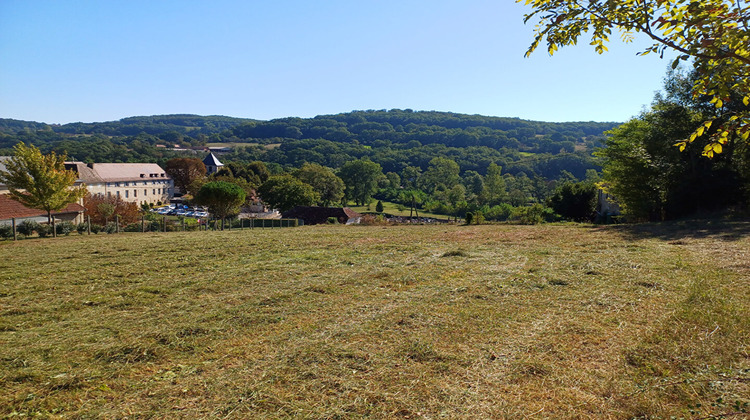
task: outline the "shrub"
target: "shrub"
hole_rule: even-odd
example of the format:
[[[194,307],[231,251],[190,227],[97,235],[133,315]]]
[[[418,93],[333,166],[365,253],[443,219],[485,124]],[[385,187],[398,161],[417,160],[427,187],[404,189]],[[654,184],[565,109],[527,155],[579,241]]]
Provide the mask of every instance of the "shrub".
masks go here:
[[[52,233],[52,226],[48,225],[43,225],[39,224],[37,228],[35,229],[37,233],[40,238],[45,238],[51,235]]]
[[[79,223],[76,227],[76,229],[79,235],[82,235],[87,232],[87,224],[85,223]]]
[[[514,208],[510,204],[506,203],[501,203],[503,204],[496,205],[488,209],[486,213],[486,218],[489,220],[504,221],[508,219],[511,215]]]
[[[34,221],[29,220],[25,220],[17,225],[17,232],[25,236],[29,236],[33,234],[39,228],[40,224]]]
[[[519,207],[514,209],[512,217],[514,220],[521,224],[533,225],[542,223],[545,219],[545,216],[554,216],[551,210],[539,204],[533,204],[535,205],[524,207]]]
[[[384,211],[384,207],[382,201],[379,200],[376,205],[376,212],[381,213]]]
[[[126,232],[140,232],[141,230],[141,224],[139,223],[131,223],[124,227],[123,231]]]
[[[12,238],[13,236],[13,229],[12,225],[0,225],[0,238],[6,238],[4,239]]]
[[[335,217],[328,217],[326,223],[329,224],[339,224],[338,219]]]
[[[78,227],[71,222],[62,222],[57,224],[56,223],[55,228],[57,235],[63,235],[67,236],[74,230]]]
[[[108,234],[112,234],[116,232],[117,231],[117,227],[116,223],[112,222],[109,222],[102,230]]]
[[[478,225],[483,224],[485,220],[483,211],[476,211],[474,212],[468,212],[466,215],[466,225],[476,224]]]
[[[92,233],[97,234],[102,231],[103,227],[101,225],[97,224],[91,224],[91,226],[90,228]]]

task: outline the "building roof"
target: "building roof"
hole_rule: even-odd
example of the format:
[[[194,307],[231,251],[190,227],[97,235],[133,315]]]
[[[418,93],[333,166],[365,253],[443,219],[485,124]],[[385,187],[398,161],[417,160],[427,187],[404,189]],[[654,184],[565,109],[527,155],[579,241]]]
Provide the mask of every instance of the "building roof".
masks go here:
[[[95,183],[145,180],[154,178],[163,179],[171,179],[161,167],[154,163],[100,163],[86,164],[82,162],[70,162],[66,164],[66,168],[77,170],[79,181],[91,184]]]
[[[224,166],[213,153],[209,153],[209,154],[202,162],[207,166]]]
[[[77,182],[81,182],[91,184],[104,182],[94,171],[93,168],[82,162],[66,162],[64,167],[68,170],[73,170],[77,172],[78,176]]]
[[[320,224],[327,223],[328,218],[333,217],[337,219],[341,223],[346,223],[348,220],[360,217],[362,215],[346,207],[336,207],[298,206],[290,210],[282,213],[282,217],[287,218],[294,218],[303,220],[305,224]]]
[[[13,218],[22,218],[47,216],[46,212],[43,210],[28,208],[17,201],[10,198],[9,194],[0,194],[0,220],[7,220]],[[84,207],[77,203],[72,203],[65,208],[59,211],[52,212],[52,215],[58,215],[72,213],[79,213],[85,211]]]

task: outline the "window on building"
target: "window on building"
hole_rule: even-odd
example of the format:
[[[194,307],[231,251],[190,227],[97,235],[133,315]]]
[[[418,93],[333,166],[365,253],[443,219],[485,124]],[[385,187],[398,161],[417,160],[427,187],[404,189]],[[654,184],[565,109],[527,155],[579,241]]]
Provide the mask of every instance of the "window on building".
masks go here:
[[[137,191],[138,190],[134,189],[134,193],[133,196],[134,198],[137,197]]]
[[[144,189],[144,196],[147,196],[147,189]]]
[[[153,189],[153,194],[156,195],[156,189]]]
[[[129,196],[129,190],[125,190],[125,198],[128,198]]]
[[[120,197],[120,191],[117,191],[116,194],[117,197]]]

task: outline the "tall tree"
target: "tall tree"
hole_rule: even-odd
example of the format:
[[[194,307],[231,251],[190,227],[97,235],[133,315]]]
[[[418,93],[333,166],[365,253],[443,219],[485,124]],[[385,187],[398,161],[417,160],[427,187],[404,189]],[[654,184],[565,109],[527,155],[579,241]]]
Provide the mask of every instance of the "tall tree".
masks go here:
[[[549,206],[558,214],[567,219],[579,222],[592,221],[596,205],[597,189],[595,184],[591,182],[576,182],[568,181],[557,186],[551,197],[547,200]]]
[[[488,205],[495,205],[499,204],[506,199],[507,195],[505,180],[502,175],[502,169],[498,164],[492,163],[487,167],[487,172],[484,178],[484,190],[483,195]]]
[[[667,99],[657,98],[650,110],[612,130],[605,148],[598,150],[597,155],[603,158],[603,179],[606,189],[616,197],[624,212],[636,220],[662,220],[685,216],[696,212],[716,210],[743,200],[747,182],[748,145],[743,142],[729,142],[724,153],[711,159],[701,155],[704,145],[699,141],[687,145],[682,153],[673,146],[675,141],[687,135],[703,122],[705,114],[692,106],[688,106],[668,100],[671,95]]]
[[[345,183],[345,197],[350,200],[354,200],[359,205],[365,205],[371,200],[372,194],[376,191],[378,179],[383,176],[382,169],[380,165],[367,159],[358,159],[346,163],[339,169],[339,175]]]
[[[82,198],[86,194],[85,186],[73,187],[77,178],[77,172],[64,168],[65,155],[57,155],[53,152],[46,155],[42,154],[39,149],[32,145],[27,147],[24,143],[18,143],[14,148],[14,156],[5,162],[6,171],[0,171],[0,182],[6,183],[11,198],[28,207],[46,211],[49,224],[52,220],[51,212],[60,210]]]
[[[345,186],[343,180],[337,176],[331,169],[318,164],[310,163],[305,163],[302,167],[293,173],[294,176],[312,187],[315,192],[319,195],[319,204],[326,207],[330,206],[333,203],[340,203],[344,195]]]
[[[422,173],[421,168],[413,166],[406,166],[402,171],[401,178],[403,184],[405,188],[416,188]]]
[[[447,191],[459,183],[460,179],[459,175],[460,171],[459,165],[452,159],[441,157],[436,157],[431,160],[428,168],[421,177],[419,182],[422,189],[429,193],[433,192],[437,188],[441,186]]]
[[[309,206],[314,204],[319,200],[320,196],[314,191],[313,187],[290,175],[289,174],[270,176],[267,181],[262,184],[258,190],[261,199],[271,207],[282,211],[286,211],[296,206]]]
[[[750,5],[746,0],[584,0],[516,0],[531,6],[533,10],[525,16],[525,23],[538,17],[540,21],[535,30],[536,35],[526,55],[533,52],[542,40],[546,40],[548,52],[552,54],[560,47],[577,43],[579,37],[586,31],[591,34],[591,44],[599,54],[607,50],[605,45],[614,28],[619,30],[624,41],[631,41],[634,33],[643,33],[654,41],[642,54],[661,53],[668,49],[679,53],[672,65],[673,69],[682,61],[691,59],[698,76],[692,87],[694,96],[710,95],[712,104],[719,110],[732,102],[743,102],[744,108],[733,110],[731,117],[719,121],[717,130],[708,131],[714,120],[707,120],[679,143],[681,149],[685,150],[686,144],[705,134],[710,136],[703,149],[703,154],[710,157],[721,152],[733,133],[747,142],[750,136]]]
[[[174,181],[175,187],[184,193],[189,191],[189,186],[197,180],[203,179],[206,175],[206,166],[200,159],[194,158],[175,158],[167,161],[165,165],[165,172],[171,176]]]
[[[211,214],[218,219],[223,219],[227,217],[238,213],[240,206],[244,203],[246,196],[245,191],[239,186],[232,183],[221,181],[214,181],[204,184],[198,191],[195,197],[195,201],[200,205],[206,206]]]

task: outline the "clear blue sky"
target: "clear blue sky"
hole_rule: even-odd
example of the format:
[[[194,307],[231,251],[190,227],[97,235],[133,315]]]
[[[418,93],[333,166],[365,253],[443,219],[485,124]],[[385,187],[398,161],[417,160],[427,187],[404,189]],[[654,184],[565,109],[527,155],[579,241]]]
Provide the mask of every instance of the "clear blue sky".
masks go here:
[[[273,0],[150,1],[130,0],[60,1],[0,0],[0,117],[52,123],[110,121],[131,116],[182,113],[268,119],[290,116],[304,117],[366,109],[410,108],[550,121],[624,121],[640,112],[659,90],[670,61],[654,55],[635,57],[646,43],[625,44],[616,41],[609,45],[610,52],[598,56],[586,41],[561,50],[550,58],[543,48],[527,59],[523,56],[533,36],[533,25],[522,24],[526,7],[511,0]]]

